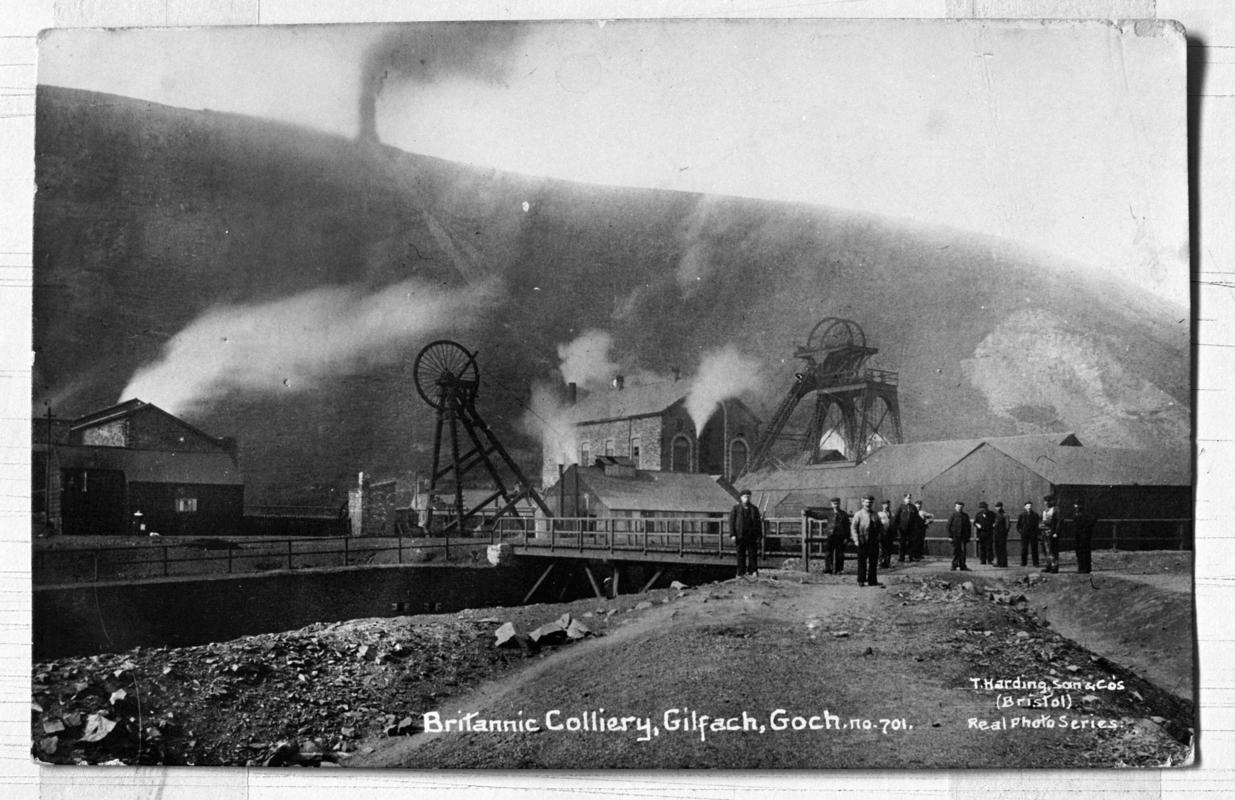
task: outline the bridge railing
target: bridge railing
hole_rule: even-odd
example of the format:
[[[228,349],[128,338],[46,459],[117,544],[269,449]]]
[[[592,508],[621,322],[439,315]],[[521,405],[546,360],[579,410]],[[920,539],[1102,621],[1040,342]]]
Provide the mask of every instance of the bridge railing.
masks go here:
[[[491,532],[491,543],[507,542],[527,551],[547,551],[552,552],[587,551],[629,552],[689,555],[731,555],[736,549],[730,538],[727,519],[715,517],[607,517],[558,517],[531,519],[499,519]],[[765,519],[764,553],[771,555],[795,555],[800,545],[801,519]]]

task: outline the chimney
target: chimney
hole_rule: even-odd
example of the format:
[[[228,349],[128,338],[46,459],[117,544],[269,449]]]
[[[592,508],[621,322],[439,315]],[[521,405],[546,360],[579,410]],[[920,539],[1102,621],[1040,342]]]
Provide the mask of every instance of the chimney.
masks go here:
[[[681,376],[681,368],[677,366],[671,368],[674,382],[680,381]]]
[[[568,405],[572,406],[577,403],[577,385],[574,381],[567,384],[567,396],[566,401]]]
[[[623,390],[624,384],[624,375],[617,375],[613,380],[612,386],[619,391]]]

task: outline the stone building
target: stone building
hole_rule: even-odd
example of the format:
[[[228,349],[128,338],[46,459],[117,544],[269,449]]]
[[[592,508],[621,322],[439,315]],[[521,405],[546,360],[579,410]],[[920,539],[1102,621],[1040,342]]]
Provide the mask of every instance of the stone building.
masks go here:
[[[690,382],[675,380],[633,385],[619,376],[609,388],[577,397],[573,386],[568,390],[569,418],[574,424],[577,443],[577,464],[590,468],[597,457],[627,457],[637,470],[700,473],[731,479],[741,472],[758,437],[760,421],[741,400],[729,399],[721,402],[699,432],[686,408]],[[560,468],[552,451],[546,446],[543,457],[542,486],[549,486],[557,481]]]

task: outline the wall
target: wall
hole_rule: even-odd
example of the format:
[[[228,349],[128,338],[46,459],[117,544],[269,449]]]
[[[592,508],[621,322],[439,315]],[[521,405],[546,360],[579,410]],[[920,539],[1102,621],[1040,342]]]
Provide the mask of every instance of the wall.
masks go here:
[[[374,483],[365,483],[362,492],[361,528],[354,533],[361,536],[389,536],[395,534],[394,521],[396,502],[397,482],[393,480]]]
[[[586,445],[589,452],[589,461],[605,454],[605,443],[609,438],[614,440],[614,455],[628,458],[631,454],[631,443],[634,438],[640,438],[640,454],[637,467],[641,469],[661,470],[661,434],[662,422],[660,416],[645,416],[577,426],[577,436],[580,450]],[[545,463],[546,469],[551,468],[556,477],[556,464]]]
[[[128,419],[121,419],[81,431],[78,437],[81,445],[125,447],[128,442]]]
[[[141,511],[148,531],[154,531],[164,535],[228,535],[240,531],[244,505],[244,485],[182,484],[166,484],[133,482],[128,485],[129,495],[128,509],[130,520],[133,512]],[[197,510],[193,512],[176,512],[177,498],[192,498],[197,500]]]
[[[176,418],[157,409],[147,407],[133,414],[129,419],[129,432],[127,446],[134,449],[175,451],[180,452],[228,452],[223,445],[184,425]]]
[[[294,629],[311,623],[434,611],[451,612],[465,608],[518,604],[544,568],[537,561],[523,561],[500,568],[409,565],[298,571],[239,576],[221,576],[65,587],[36,587],[33,591],[34,659],[43,660],[67,655],[122,651],[137,646],[182,646],[229,639],[244,635]],[[572,582],[570,592],[582,591]]]

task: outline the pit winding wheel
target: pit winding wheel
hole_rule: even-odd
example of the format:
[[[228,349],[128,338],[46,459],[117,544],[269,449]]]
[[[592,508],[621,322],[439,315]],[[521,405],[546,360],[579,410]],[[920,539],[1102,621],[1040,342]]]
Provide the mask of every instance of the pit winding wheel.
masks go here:
[[[417,392],[426,403],[436,410],[435,434],[428,494],[433,499],[439,486],[453,482],[453,517],[442,526],[442,533],[467,530],[467,522],[492,504],[497,504],[498,512],[486,518],[490,523],[514,511],[519,501],[530,497],[546,516],[552,516],[550,510],[476,410],[475,403],[479,388],[479,370],[474,353],[452,340],[437,340],[424,347],[416,357],[413,367],[413,379]],[[465,508],[463,497],[464,475],[476,468],[484,468],[496,490],[470,509]],[[513,475],[515,486],[509,489],[494,457]],[[434,510],[431,501],[427,506],[424,527],[429,530]],[[461,433],[467,440],[468,452],[461,452]],[[448,449],[448,461],[443,465],[443,444]]]

